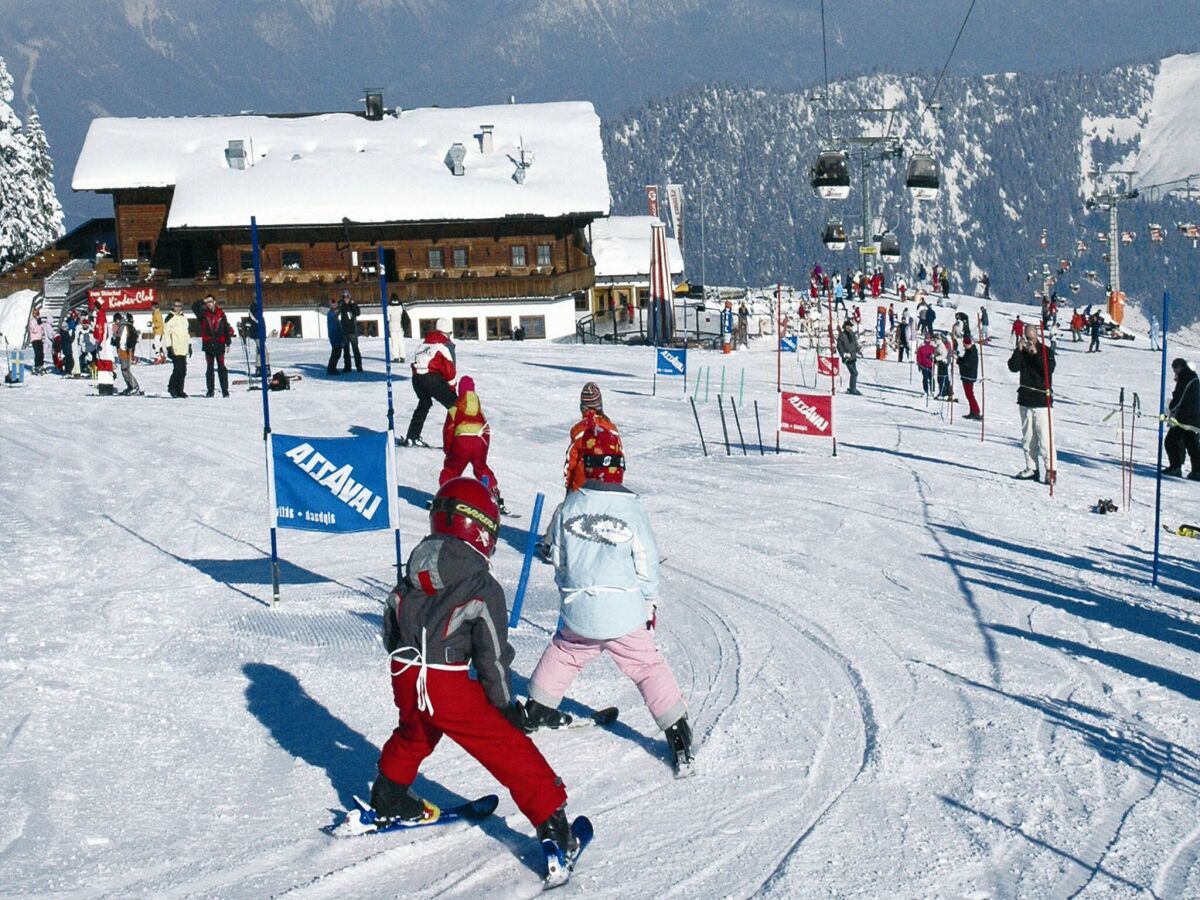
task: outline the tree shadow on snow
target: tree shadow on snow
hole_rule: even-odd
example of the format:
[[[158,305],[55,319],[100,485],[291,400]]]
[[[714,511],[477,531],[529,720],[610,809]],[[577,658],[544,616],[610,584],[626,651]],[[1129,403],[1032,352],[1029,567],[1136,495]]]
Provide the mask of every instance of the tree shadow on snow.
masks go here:
[[[1200,600],[1200,561],[1160,552],[1160,588],[1164,579],[1178,583],[1164,588],[1171,593]],[[1122,566],[1130,578],[1149,582],[1153,573],[1153,553],[1151,549],[1146,549],[1126,544],[1125,548],[1131,553],[1117,553],[1111,548],[1101,548],[1089,547],[1088,549],[1109,562]],[[1179,540],[1169,536],[1163,540]]]
[[[1011,701],[1041,713],[1054,726],[1075,734],[1089,747],[1104,759],[1125,765],[1155,779],[1161,778],[1194,796],[1200,797],[1200,755],[1188,748],[1138,730],[1136,722],[1115,719],[1108,712],[1076,701],[1011,693],[976,681],[927,661],[919,661],[923,665],[935,670],[964,685]],[[1027,638],[1031,634],[1017,629],[997,628]]]
[[[308,694],[294,675],[273,665],[247,662],[242,668],[248,682],[245,691],[248,711],[258,719],[284,751],[312,766],[324,770],[342,806],[342,810],[331,810],[341,821],[345,811],[355,808],[355,793],[367,800],[371,782],[375,779],[380,750],[362,735],[347,725],[326,707]],[[480,829],[505,846],[532,870],[541,872],[541,851],[529,837],[510,828],[502,818],[492,816],[478,824]],[[414,792],[440,806],[452,806],[468,799],[418,775],[413,785]]]

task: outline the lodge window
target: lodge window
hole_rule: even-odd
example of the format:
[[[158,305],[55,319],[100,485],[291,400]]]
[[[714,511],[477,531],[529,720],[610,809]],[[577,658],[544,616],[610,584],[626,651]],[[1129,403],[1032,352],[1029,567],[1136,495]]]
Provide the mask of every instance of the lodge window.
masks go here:
[[[371,250],[369,251],[362,251],[360,254],[360,270],[363,274],[372,275],[377,274],[378,255],[377,251]]]
[[[357,322],[357,331],[360,336],[376,338],[374,337],[379,337],[379,321],[374,319],[369,319],[365,320],[360,318]]]
[[[579,291],[574,294],[574,304],[576,312],[587,312],[589,308],[588,305],[588,297],[587,293],[583,291]]]
[[[243,271],[249,271],[254,269],[252,251],[241,251],[240,256],[240,269]]]
[[[511,247],[511,265],[515,267],[522,267],[527,265],[527,260],[526,247],[521,245]]]
[[[457,340],[479,340],[478,318],[473,317],[468,318],[453,318],[453,337]]]
[[[463,247],[457,247],[452,250],[453,267],[461,269],[468,266],[467,248]]]
[[[552,265],[552,245],[548,244],[537,244],[536,254],[537,264],[539,267]]]
[[[504,317],[488,317],[486,321],[487,340],[510,340],[512,336],[512,322],[511,317],[506,316]]]
[[[282,253],[282,265],[284,269],[298,270],[303,268],[303,261],[302,252],[298,250],[284,250]]]
[[[149,260],[152,255],[152,241],[138,241],[137,246],[137,256],[139,260]]]
[[[419,322],[419,333],[422,340],[432,331],[435,330],[437,319],[421,319]]]
[[[444,254],[442,249],[433,248],[428,251],[428,266],[430,269],[439,270],[444,268]]]
[[[648,308],[649,304],[649,289],[643,290],[639,289],[638,294],[638,305],[642,308]]]
[[[535,316],[520,316],[520,326],[524,333],[526,339],[545,338],[545,317],[541,315]]]

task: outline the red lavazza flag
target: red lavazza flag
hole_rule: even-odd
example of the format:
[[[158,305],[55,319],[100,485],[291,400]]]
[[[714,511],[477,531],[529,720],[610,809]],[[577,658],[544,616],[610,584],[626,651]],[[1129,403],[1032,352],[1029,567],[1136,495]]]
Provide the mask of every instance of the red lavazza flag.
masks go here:
[[[823,376],[838,376],[840,369],[840,361],[838,356],[819,356],[817,360],[817,374]]]
[[[648,214],[655,217],[659,217],[658,196],[658,185],[646,185],[646,192],[648,207]]]
[[[94,289],[88,291],[89,310],[99,307],[112,311],[149,310],[157,300],[156,289],[152,287],[143,288],[126,288]]]
[[[830,394],[806,394],[781,392],[780,399],[779,429],[781,433],[825,437],[833,437],[833,402]]]

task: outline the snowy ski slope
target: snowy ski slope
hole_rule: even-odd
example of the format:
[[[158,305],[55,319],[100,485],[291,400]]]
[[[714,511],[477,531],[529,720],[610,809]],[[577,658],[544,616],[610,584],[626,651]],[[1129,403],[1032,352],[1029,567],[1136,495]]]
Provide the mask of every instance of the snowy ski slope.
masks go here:
[[[1148,588],[1155,442],[1149,417],[1138,422],[1133,511],[1100,517],[1087,510],[1100,497],[1120,499],[1118,420],[1107,412],[1122,386],[1155,408],[1159,359],[1140,343],[1106,344],[1098,357],[1060,343],[1056,435],[1061,471],[1057,492],[1009,478],[1022,466],[1005,306],[991,303],[993,343],[986,351],[988,433],[923,401],[907,363],[862,361],[862,397],[837,396],[838,459],[823,442],[784,441],[784,454],[724,455],[714,395],[698,406],[712,456],[701,458],[690,407],[673,381],[649,397],[650,350],[520,343],[460,343],[460,370],[473,376],[494,430],[492,460],[509,506],[526,516],[506,523],[494,568],[512,595],[535,491],[560,499],[562,451],[583,381],[596,379],[627,440],[628,483],[643,495],[666,558],[658,638],[690,701],[700,774],[674,782],[662,743],[633,686],[608,662],[597,663],[573,688],[568,710],[621,705],[618,727],[538,736],[538,743],[569,786],[571,812],[590,815],[597,835],[575,879],[587,896],[1200,897],[1200,542],[1164,536],[1163,591]],[[282,530],[283,604],[271,610],[259,394],[236,391],[231,400],[89,398],[91,384],[46,377],[0,395],[0,895],[94,897],[533,897],[541,891],[532,829],[507,796],[487,823],[340,841],[321,832],[356,795],[365,796],[394,716],[378,634],[380,603],[394,577],[390,534],[329,538]],[[368,374],[341,381],[323,376],[324,342],[274,342],[274,360],[306,374],[292,392],[271,395],[273,424],[279,432],[333,435],[385,425],[381,346],[365,341]],[[752,400],[772,410],[776,359],[765,337],[735,356],[693,352],[691,363],[746,382],[740,422],[755,446]],[[524,619],[513,635],[519,689],[552,632],[557,602],[549,568],[535,563]],[[438,803],[494,791],[489,775],[448,741],[427,762],[417,789]],[[405,550],[422,536],[441,453],[398,450]],[[1166,523],[1200,520],[1200,484],[1172,480],[1163,490]],[[146,389],[165,393],[167,366],[137,369]],[[401,427],[414,404],[407,382],[396,384]],[[194,356],[187,390],[202,394],[202,357]],[[785,381],[798,379],[796,359],[785,360]]]

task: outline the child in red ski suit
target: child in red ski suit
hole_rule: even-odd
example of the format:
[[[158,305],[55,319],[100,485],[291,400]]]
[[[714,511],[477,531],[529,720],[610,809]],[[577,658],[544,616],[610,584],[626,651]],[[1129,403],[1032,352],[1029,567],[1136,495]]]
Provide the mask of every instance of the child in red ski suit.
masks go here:
[[[503,507],[496,477],[486,462],[490,446],[490,430],[470,376],[464,376],[459,379],[456,404],[448,410],[443,430],[444,465],[439,477],[439,486],[461,475],[469,464],[476,479],[487,485],[495,496],[498,506]]]

